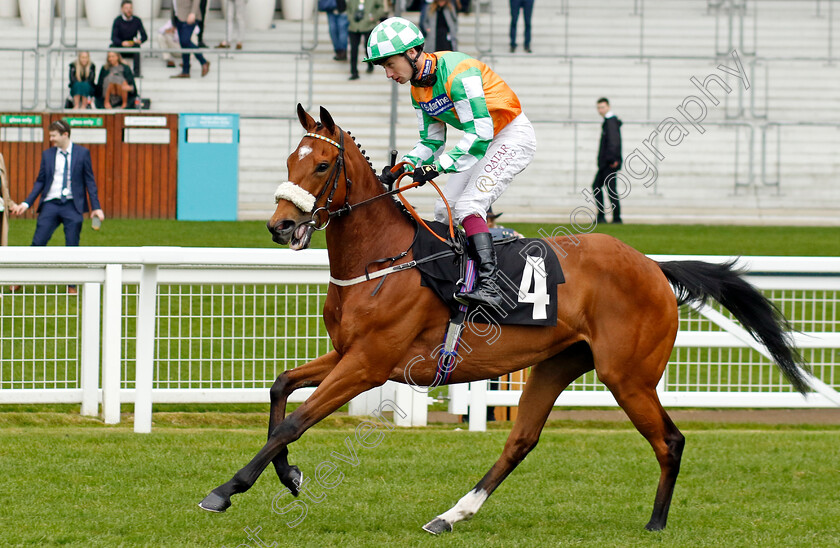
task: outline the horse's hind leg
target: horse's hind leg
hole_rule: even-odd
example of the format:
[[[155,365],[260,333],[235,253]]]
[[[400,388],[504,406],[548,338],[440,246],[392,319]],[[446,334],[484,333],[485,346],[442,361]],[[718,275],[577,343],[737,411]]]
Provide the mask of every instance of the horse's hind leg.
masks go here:
[[[560,354],[533,367],[520,400],[518,416],[500,458],[470,492],[460,499],[456,505],[422,527],[432,534],[438,534],[452,530],[454,523],[469,519],[475,514],[490,495],[536,445],[547,418],[558,396],[572,381],[593,368],[592,358],[588,346],[579,343]]]
[[[287,400],[290,394],[299,388],[318,386],[339,361],[340,357],[337,352],[333,351],[292,370],[284,371],[275,381],[270,390],[270,398],[271,402],[268,431],[269,440],[276,426],[282,422],[285,417]],[[288,488],[293,495],[297,496],[303,479],[301,471],[298,467],[288,463],[288,447],[284,446],[279,453],[272,461],[276,472],[282,484]]]
[[[669,509],[680,465],[685,439],[662,407],[655,388],[668,357],[666,354],[663,362],[661,356],[651,369],[645,369],[644,363],[617,379],[599,375],[602,381],[608,386],[618,403],[626,413],[637,429],[651,444],[660,466],[661,472],[651,518],[645,528],[652,531],[665,529]],[[658,368],[659,375],[649,375],[653,368]],[[648,357],[646,363],[654,363],[654,357]]]

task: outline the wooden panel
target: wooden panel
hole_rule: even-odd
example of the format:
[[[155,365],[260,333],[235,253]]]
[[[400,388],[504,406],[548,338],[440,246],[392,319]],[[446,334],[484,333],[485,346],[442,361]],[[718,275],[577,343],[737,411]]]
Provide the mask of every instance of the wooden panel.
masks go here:
[[[123,142],[124,116],[145,116],[142,112],[79,111],[71,113],[41,113],[44,142],[34,143],[0,142],[0,151],[5,155],[12,197],[17,202],[24,200],[31,190],[38,173],[42,152],[50,146],[47,128],[51,122],[68,116],[77,117],[101,117],[107,133],[107,142],[103,144],[83,144],[90,152],[101,205],[107,218],[163,218],[174,219],[177,211],[177,134],[178,114],[157,114],[153,116],[165,116],[170,130],[170,144],[139,144]],[[34,217],[34,212],[28,211],[25,216]],[[2,113],[30,115],[39,113]]]
[[[530,368],[522,370],[501,376],[498,380],[499,385],[497,389],[502,390],[523,390],[523,385],[518,383],[523,383],[527,380]],[[496,406],[494,410],[494,415],[497,421],[515,421],[518,415],[519,407],[501,406]]]

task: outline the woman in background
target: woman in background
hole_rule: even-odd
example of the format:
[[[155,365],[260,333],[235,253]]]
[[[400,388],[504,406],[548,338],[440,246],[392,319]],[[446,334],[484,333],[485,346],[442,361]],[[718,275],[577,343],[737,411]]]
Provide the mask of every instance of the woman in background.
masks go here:
[[[69,85],[70,91],[73,101],[73,109],[79,109],[90,108],[96,90],[95,85],[95,65],[91,62],[89,52],[85,51],[80,51],[76,60],[69,65]]]
[[[136,95],[136,90],[134,76],[131,69],[123,60],[120,54],[115,51],[108,51],[106,63],[101,69],[97,86],[98,95],[102,101],[102,108],[128,108],[129,104],[132,104]]]
[[[457,51],[458,46],[457,37],[458,28],[456,7],[451,0],[434,0],[430,5],[428,9],[428,14],[425,20],[425,27],[423,29],[430,52],[441,51]]]

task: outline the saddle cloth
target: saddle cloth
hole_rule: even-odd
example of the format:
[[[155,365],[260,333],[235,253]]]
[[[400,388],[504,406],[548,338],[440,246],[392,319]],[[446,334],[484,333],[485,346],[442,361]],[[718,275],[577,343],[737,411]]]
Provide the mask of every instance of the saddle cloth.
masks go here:
[[[566,282],[556,255],[546,243],[539,239],[526,238],[497,241],[495,247],[500,272],[498,282],[502,295],[502,307],[482,307],[482,313],[474,313],[471,306],[468,320],[475,323],[492,323],[510,325],[556,326],[557,308],[557,285]],[[459,304],[454,298],[457,283],[461,276],[460,258],[455,254],[417,265],[421,273],[422,285],[431,289],[447,304],[453,314],[457,312]],[[449,246],[440,241],[423,228],[418,227],[418,234],[412,249],[415,260],[448,250]],[[428,225],[438,234],[444,237],[448,236],[448,225],[427,220]]]

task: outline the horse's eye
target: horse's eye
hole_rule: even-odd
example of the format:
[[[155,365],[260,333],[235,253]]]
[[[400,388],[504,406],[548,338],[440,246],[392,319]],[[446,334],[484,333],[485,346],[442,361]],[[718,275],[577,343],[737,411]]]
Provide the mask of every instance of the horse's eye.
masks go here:
[[[316,171],[320,173],[325,172],[329,168],[329,164],[326,162],[320,162],[316,167]]]

